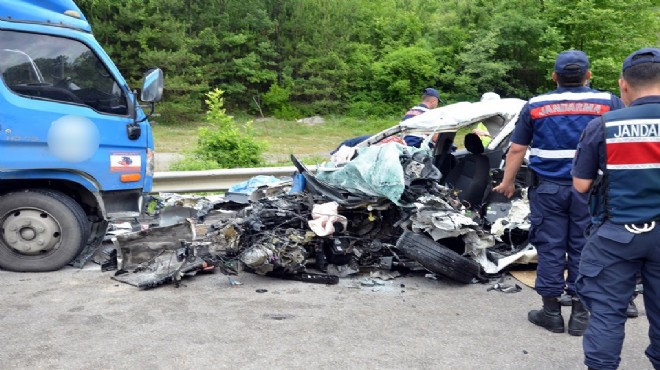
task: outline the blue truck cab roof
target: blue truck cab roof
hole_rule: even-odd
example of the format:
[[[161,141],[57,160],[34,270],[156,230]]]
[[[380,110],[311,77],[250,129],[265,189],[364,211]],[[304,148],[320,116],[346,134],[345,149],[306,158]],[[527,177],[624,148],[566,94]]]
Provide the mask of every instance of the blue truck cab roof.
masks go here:
[[[76,29],[92,33],[91,27],[84,15],[73,0],[6,0],[0,2],[0,20],[16,22],[44,24]]]

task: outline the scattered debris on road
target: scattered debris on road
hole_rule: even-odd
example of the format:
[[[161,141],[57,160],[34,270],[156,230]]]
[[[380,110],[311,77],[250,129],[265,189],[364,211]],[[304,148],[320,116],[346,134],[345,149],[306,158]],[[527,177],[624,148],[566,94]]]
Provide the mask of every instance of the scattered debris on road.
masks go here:
[[[352,152],[350,157],[318,166],[316,175],[292,155],[292,161],[299,171],[288,178],[280,179],[261,176],[237,185],[223,196],[208,197],[173,194],[154,196],[147,203],[148,224],[116,224],[110,237],[117,253],[103,253],[109,259],[116,258],[117,274],[112,278],[142,288],[150,288],[166,283],[177,284],[184,277],[215,269],[230,275],[245,271],[272,277],[320,284],[336,284],[340,278],[359,273],[370,272],[360,285],[376,287],[409,271],[426,271],[462,283],[485,282],[514,263],[527,263],[534,260],[535,250],[527,241],[529,207],[524,195],[525,183],[520,183],[516,198],[512,201],[491,192],[492,184],[502,177],[501,163],[507,141],[522,101],[504,99],[498,104],[460,103],[429,112],[376,135]],[[497,134],[486,151],[476,134],[465,135],[466,152],[451,151],[458,128],[481,121]],[[402,135],[407,130],[438,133],[434,147],[410,148],[386,137]],[[517,287],[497,283],[490,289],[512,293]],[[112,267],[113,263],[106,260],[103,266]],[[241,284],[230,278],[230,285]],[[478,167],[482,173],[473,173]]]

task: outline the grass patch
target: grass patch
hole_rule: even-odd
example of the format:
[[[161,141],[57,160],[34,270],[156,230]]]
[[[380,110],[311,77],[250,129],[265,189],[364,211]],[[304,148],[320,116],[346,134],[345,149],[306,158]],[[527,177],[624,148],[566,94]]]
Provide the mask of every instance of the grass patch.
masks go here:
[[[338,146],[343,140],[358,136],[376,133],[397,123],[397,119],[376,119],[367,121],[343,117],[327,117],[324,124],[312,125],[275,119],[261,120],[254,122],[253,127],[258,139],[268,142],[268,147],[266,151],[266,162],[277,165],[290,165],[289,155],[293,154],[309,163],[321,162],[327,160],[330,152]]]
[[[167,153],[177,153],[182,154],[194,148],[196,144],[198,128],[206,123],[190,123],[188,124],[170,125],[160,124],[156,124],[152,126],[154,138],[154,143],[156,152]]]
[[[272,166],[285,166],[292,165],[288,157],[292,154],[308,163],[313,164],[327,160],[329,156],[329,152],[336,148],[339,143],[348,138],[375,133],[397,124],[399,117],[381,118],[363,120],[345,117],[325,117],[325,123],[314,125],[272,118],[254,120],[252,127],[256,135],[255,139],[267,142],[268,146],[265,152],[266,162]],[[162,153],[177,153],[182,154],[193,149],[197,143],[198,128],[208,125],[202,121],[195,123],[190,123],[179,125],[153,125],[156,151]],[[235,118],[238,124],[248,121],[249,117],[240,116]]]

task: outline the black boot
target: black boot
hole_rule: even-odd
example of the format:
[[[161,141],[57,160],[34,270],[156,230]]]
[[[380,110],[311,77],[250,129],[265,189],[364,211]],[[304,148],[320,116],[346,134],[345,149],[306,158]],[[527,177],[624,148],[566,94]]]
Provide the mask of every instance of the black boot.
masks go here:
[[[543,307],[541,310],[533,310],[528,313],[528,320],[533,323],[555,333],[564,333],[564,320],[561,314],[561,307],[559,297],[542,297]]]
[[[589,313],[580,300],[575,296],[572,301],[572,310],[568,325],[568,334],[575,336],[582,336],[587,327],[589,319]]]

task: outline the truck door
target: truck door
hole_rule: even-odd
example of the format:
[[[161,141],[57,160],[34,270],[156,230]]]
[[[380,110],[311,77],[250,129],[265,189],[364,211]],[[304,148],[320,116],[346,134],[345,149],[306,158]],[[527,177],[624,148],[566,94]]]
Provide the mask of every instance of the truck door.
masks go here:
[[[132,111],[127,88],[119,76],[114,76],[94,50],[98,44],[90,48],[86,43],[68,37],[0,29],[0,73],[2,80],[0,87],[0,171],[23,170],[61,170],[78,173],[92,180],[103,191],[137,189],[143,187],[148,143],[147,127],[142,127],[142,135],[130,139],[126,127],[133,122]],[[121,174],[134,173],[141,175],[131,177],[133,181],[121,181]]]

